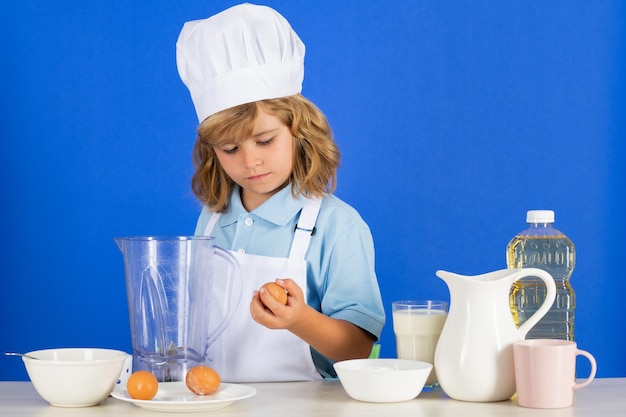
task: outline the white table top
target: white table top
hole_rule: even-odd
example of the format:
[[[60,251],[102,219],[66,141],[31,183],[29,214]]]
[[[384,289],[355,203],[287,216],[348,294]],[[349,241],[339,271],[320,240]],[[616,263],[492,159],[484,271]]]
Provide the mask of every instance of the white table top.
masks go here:
[[[450,399],[440,392],[423,392],[416,398],[408,402],[382,404],[359,402],[348,397],[339,382],[311,382],[246,384],[257,388],[257,394],[253,397],[238,401],[222,409],[208,412],[188,413],[184,415],[249,416],[287,416],[291,417],[326,416],[360,417],[389,415],[398,416],[431,416],[444,417],[449,416],[480,417],[521,416],[561,417],[578,416],[603,417],[624,416],[626,412],[626,378],[604,378],[593,381],[589,386],[575,392],[574,406],[566,409],[541,410],[519,407],[514,400],[490,403],[477,403],[463,402]],[[104,416],[143,416],[150,415],[165,416],[169,413],[145,410],[133,404],[109,397],[98,406],[83,408],[59,408],[48,405],[36,392],[30,382],[0,382],[0,416],[18,417],[23,416],[51,417],[56,416],[79,416],[83,417]]]

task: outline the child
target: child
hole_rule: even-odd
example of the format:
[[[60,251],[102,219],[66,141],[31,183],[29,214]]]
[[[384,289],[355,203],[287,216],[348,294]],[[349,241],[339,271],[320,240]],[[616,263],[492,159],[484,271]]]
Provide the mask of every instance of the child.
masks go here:
[[[304,45],[285,19],[270,7],[242,4],[228,9],[208,19],[186,22],[177,41],[177,61],[180,77],[189,89],[200,123],[193,155],[196,170],[192,180],[193,192],[205,204],[197,224],[196,235],[213,235],[218,246],[231,250],[238,261],[244,278],[243,294],[253,294],[249,308],[239,308],[232,322],[211,348],[212,365],[227,382],[251,382],[312,380],[337,377],[331,364],[335,361],[368,356],[384,325],[385,315],[375,272],[373,241],[368,227],[354,209],[333,195],[340,156],[326,118],[312,103],[300,94],[304,73]],[[288,292],[288,301],[284,306],[261,286],[268,281],[274,281]]]

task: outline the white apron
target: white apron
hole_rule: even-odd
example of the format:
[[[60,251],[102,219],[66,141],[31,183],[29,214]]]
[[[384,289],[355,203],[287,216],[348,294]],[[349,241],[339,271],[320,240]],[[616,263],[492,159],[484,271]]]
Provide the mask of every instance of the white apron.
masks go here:
[[[254,290],[258,290],[265,282],[272,282],[277,278],[291,278],[301,287],[306,299],[307,285],[305,256],[321,205],[321,199],[308,199],[302,210],[292,243],[289,258],[272,257],[240,253],[235,251],[229,251],[239,263],[243,278],[242,299],[237,311],[228,327],[208,351],[211,365],[220,375],[223,381],[229,382],[309,381],[322,379],[313,362],[309,345],[292,333],[284,329],[269,329],[259,324],[252,319],[249,309],[249,302]],[[218,213],[212,216],[207,225],[204,234],[210,235],[219,217]],[[217,287],[211,295],[211,300],[220,300],[225,294]]]

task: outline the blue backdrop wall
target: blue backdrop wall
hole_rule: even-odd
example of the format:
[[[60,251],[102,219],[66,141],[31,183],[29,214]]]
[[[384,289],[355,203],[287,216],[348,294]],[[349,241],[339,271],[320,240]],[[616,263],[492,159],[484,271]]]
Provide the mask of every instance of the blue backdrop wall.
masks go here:
[[[343,155],[337,194],[358,209],[371,228],[377,249],[377,270],[388,316],[394,298],[449,298],[447,287],[433,273],[439,268],[472,275],[505,267],[505,244],[525,226],[526,209],[555,209],[556,227],[567,233],[577,246],[577,263],[572,282],[577,294],[576,338],[580,347],[596,354],[601,377],[626,376],[623,255],[625,220],[623,139],[626,133],[626,8],[621,1],[504,2],[484,1],[275,1],[266,1],[288,18],[307,46],[304,93],[328,115]],[[25,0],[1,6],[0,175],[3,187],[2,301],[0,305],[0,351],[20,351],[59,346],[98,346],[131,350],[122,258],[113,237],[143,234],[192,234],[200,207],[190,192],[191,155],[197,121],[188,93],[177,75],[174,44],[184,21],[207,17],[235,3],[231,1],[68,1]],[[20,359],[2,357],[0,380],[28,379]],[[382,357],[396,355],[390,318],[382,336]]]

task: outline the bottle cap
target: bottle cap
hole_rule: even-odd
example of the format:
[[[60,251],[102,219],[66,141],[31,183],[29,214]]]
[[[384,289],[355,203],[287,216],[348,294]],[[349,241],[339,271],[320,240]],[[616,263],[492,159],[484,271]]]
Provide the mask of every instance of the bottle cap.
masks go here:
[[[526,223],[554,223],[555,216],[553,210],[529,210],[527,212]]]

